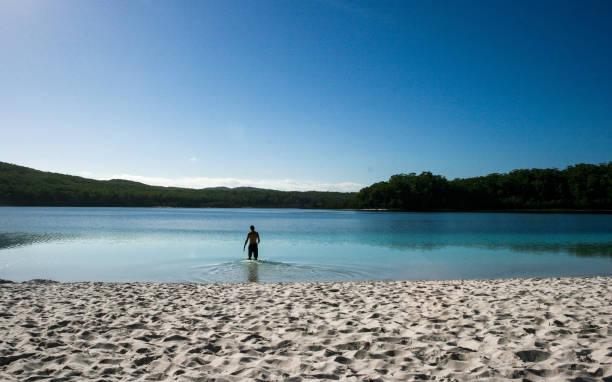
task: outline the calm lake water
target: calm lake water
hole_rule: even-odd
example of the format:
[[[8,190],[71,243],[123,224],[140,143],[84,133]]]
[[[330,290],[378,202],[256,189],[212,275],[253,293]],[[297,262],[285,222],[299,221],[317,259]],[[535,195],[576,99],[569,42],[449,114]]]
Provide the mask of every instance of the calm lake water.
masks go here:
[[[41,278],[63,281],[194,281],[199,282],[393,280],[612,275],[612,215],[560,214],[456,213],[409,213],[276,209],[224,209],[0,207],[0,278],[18,281]],[[261,236],[260,262],[247,262],[242,247],[250,224],[255,225]]]

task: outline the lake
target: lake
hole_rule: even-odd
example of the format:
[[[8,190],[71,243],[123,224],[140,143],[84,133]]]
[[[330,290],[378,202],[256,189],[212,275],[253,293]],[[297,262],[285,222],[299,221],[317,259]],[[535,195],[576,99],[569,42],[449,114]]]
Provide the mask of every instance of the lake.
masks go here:
[[[37,278],[65,281],[131,281],[200,282],[402,280],[612,275],[612,215],[595,214],[485,213],[416,213],[281,209],[211,209],[35,207],[0,207],[0,278],[21,281]],[[247,261],[243,246],[248,228],[252,223],[261,236],[258,262]]]

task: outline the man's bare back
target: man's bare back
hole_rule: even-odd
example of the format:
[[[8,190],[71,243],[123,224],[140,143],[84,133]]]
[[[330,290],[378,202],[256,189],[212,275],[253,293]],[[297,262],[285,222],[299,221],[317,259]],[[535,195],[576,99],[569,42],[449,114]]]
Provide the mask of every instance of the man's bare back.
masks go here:
[[[258,244],[259,240],[259,236],[258,232],[254,231],[247,233],[247,240],[248,240],[250,244]]]
[[[257,260],[258,258],[258,244],[261,242],[259,234],[254,230],[254,226],[252,224],[250,227],[250,231],[247,235],[243,248],[243,252],[245,250],[247,242],[249,242],[249,246],[248,259],[251,260],[251,256],[254,255],[254,259]]]

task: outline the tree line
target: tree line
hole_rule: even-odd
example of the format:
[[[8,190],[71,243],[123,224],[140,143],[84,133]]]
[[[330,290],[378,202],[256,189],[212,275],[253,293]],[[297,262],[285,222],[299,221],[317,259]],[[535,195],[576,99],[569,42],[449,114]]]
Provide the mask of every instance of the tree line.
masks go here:
[[[612,162],[598,164],[579,164],[562,169],[526,169],[478,177],[448,180],[442,176],[427,172],[392,175],[389,180],[376,183],[362,189],[358,193],[280,191],[245,187],[192,189],[154,186],[123,180],[102,181],[67,175],[40,171],[12,164],[0,162],[0,205],[29,206],[82,206],[167,207],[247,207],[280,208],[363,209],[384,209],[414,211],[455,210],[579,209],[584,210],[612,210]]]
[[[6,163],[0,162],[0,205],[29,206],[95,206],[106,207],[110,206],[133,207],[235,207],[290,208],[309,208],[332,209],[353,207],[349,202],[355,194],[335,192],[288,192],[247,187],[235,188],[227,188],[223,187],[198,189],[152,186],[130,181],[117,179],[104,181],[42,171]]]
[[[356,208],[374,208],[404,210],[506,210],[529,209],[561,209],[612,210],[612,162],[597,165],[589,164],[580,164],[569,166],[563,170],[553,169],[523,169],[501,174],[494,173],[486,176],[449,180],[441,176],[428,172],[393,175],[388,181],[379,182],[360,190],[355,199]]]

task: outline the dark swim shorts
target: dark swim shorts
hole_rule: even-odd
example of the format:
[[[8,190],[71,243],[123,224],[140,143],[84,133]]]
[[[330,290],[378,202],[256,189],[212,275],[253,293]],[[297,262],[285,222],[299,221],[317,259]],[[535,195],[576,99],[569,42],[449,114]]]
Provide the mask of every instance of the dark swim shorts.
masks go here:
[[[258,258],[258,248],[257,244],[253,243],[254,244],[249,244],[248,249],[248,259],[251,260],[251,256],[254,255],[254,259],[257,260]]]

